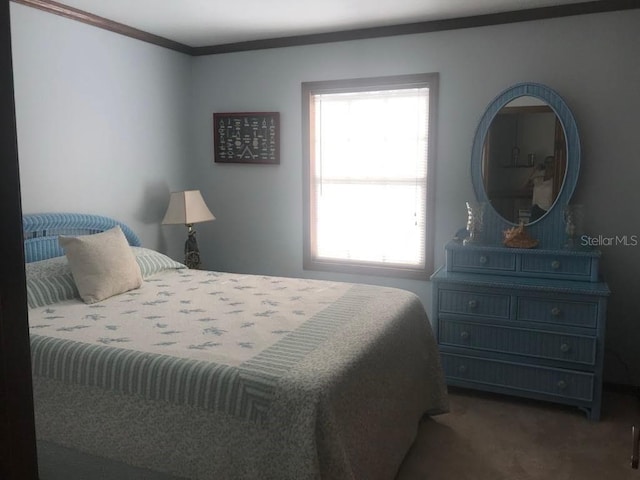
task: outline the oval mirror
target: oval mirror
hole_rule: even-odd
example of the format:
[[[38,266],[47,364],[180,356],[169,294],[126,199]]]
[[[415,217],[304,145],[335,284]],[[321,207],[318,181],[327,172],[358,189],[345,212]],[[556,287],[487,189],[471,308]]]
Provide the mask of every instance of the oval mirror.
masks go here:
[[[540,248],[555,248],[563,244],[563,212],[576,186],[580,165],[580,145],[578,131],[573,115],[564,101],[555,91],[544,85],[533,83],[520,83],[506,89],[490,103],[480,120],[474,138],[471,157],[471,177],[477,201],[487,204],[483,217],[483,241],[490,244],[501,244],[504,231],[521,221],[528,225],[527,229],[531,236],[539,240]]]
[[[482,175],[484,187],[489,202],[497,213],[509,222],[528,224],[537,220],[543,216],[550,210],[557,198],[564,180],[566,169],[566,143],[562,124],[552,108],[543,100],[533,96],[525,95],[514,99],[501,108],[492,120],[485,138],[482,153]]]

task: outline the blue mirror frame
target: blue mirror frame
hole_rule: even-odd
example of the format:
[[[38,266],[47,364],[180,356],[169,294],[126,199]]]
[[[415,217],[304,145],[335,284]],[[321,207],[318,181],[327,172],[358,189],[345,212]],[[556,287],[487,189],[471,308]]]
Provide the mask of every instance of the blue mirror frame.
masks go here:
[[[479,123],[474,138],[471,157],[471,178],[477,201],[486,203],[484,216],[483,233],[484,243],[491,245],[502,244],[504,230],[515,226],[497,213],[491,204],[485,190],[482,174],[482,159],[484,143],[490,126],[494,118],[503,107],[516,98],[523,96],[535,97],[544,101],[553,109],[563,127],[566,141],[566,170],[563,183],[554,204],[542,218],[525,226],[531,236],[539,241],[539,248],[550,249],[560,248],[564,242],[564,210],[572,196],[576,186],[580,168],[581,150],[577,126],[572,113],[565,102],[555,91],[544,85],[535,83],[519,83],[503,91],[488,106]]]

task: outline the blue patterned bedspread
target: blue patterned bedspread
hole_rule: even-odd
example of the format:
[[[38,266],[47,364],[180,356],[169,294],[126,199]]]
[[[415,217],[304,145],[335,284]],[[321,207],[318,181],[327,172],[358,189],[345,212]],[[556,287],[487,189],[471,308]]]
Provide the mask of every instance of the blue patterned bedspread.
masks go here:
[[[34,374],[70,383],[91,386],[219,411],[260,422],[269,408],[278,379],[341,326],[349,322],[355,313],[381,293],[381,288],[335,282],[187,270],[170,270],[147,278],[142,288],[90,305],[75,299],[29,310]]]

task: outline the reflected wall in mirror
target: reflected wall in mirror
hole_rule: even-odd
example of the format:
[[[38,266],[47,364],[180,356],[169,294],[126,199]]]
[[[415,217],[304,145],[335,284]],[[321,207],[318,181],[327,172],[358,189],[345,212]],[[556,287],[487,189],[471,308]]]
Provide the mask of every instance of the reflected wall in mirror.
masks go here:
[[[557,198],[563,183],[566,170],[566,142],[562,124],[552,108],[543,99],[525,95],[514,99],[501,108],[494,117],[487,132],[482,151],[482,179],[488,199],[495,211],[508,222],[530,224],[543,216],[550,210]]]

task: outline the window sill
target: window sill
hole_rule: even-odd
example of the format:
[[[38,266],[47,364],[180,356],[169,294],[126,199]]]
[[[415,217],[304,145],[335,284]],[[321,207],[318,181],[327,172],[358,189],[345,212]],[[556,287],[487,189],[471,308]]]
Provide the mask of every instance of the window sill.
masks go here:
[[[405,278],[420,280],[429,280],[430,276],[433,272],[433,268],[423,267],[413,267],[397,265],[385,265],[332,260],[304,259],[303,266],[304,270],[333,272],[358,275],[379,276]]]

